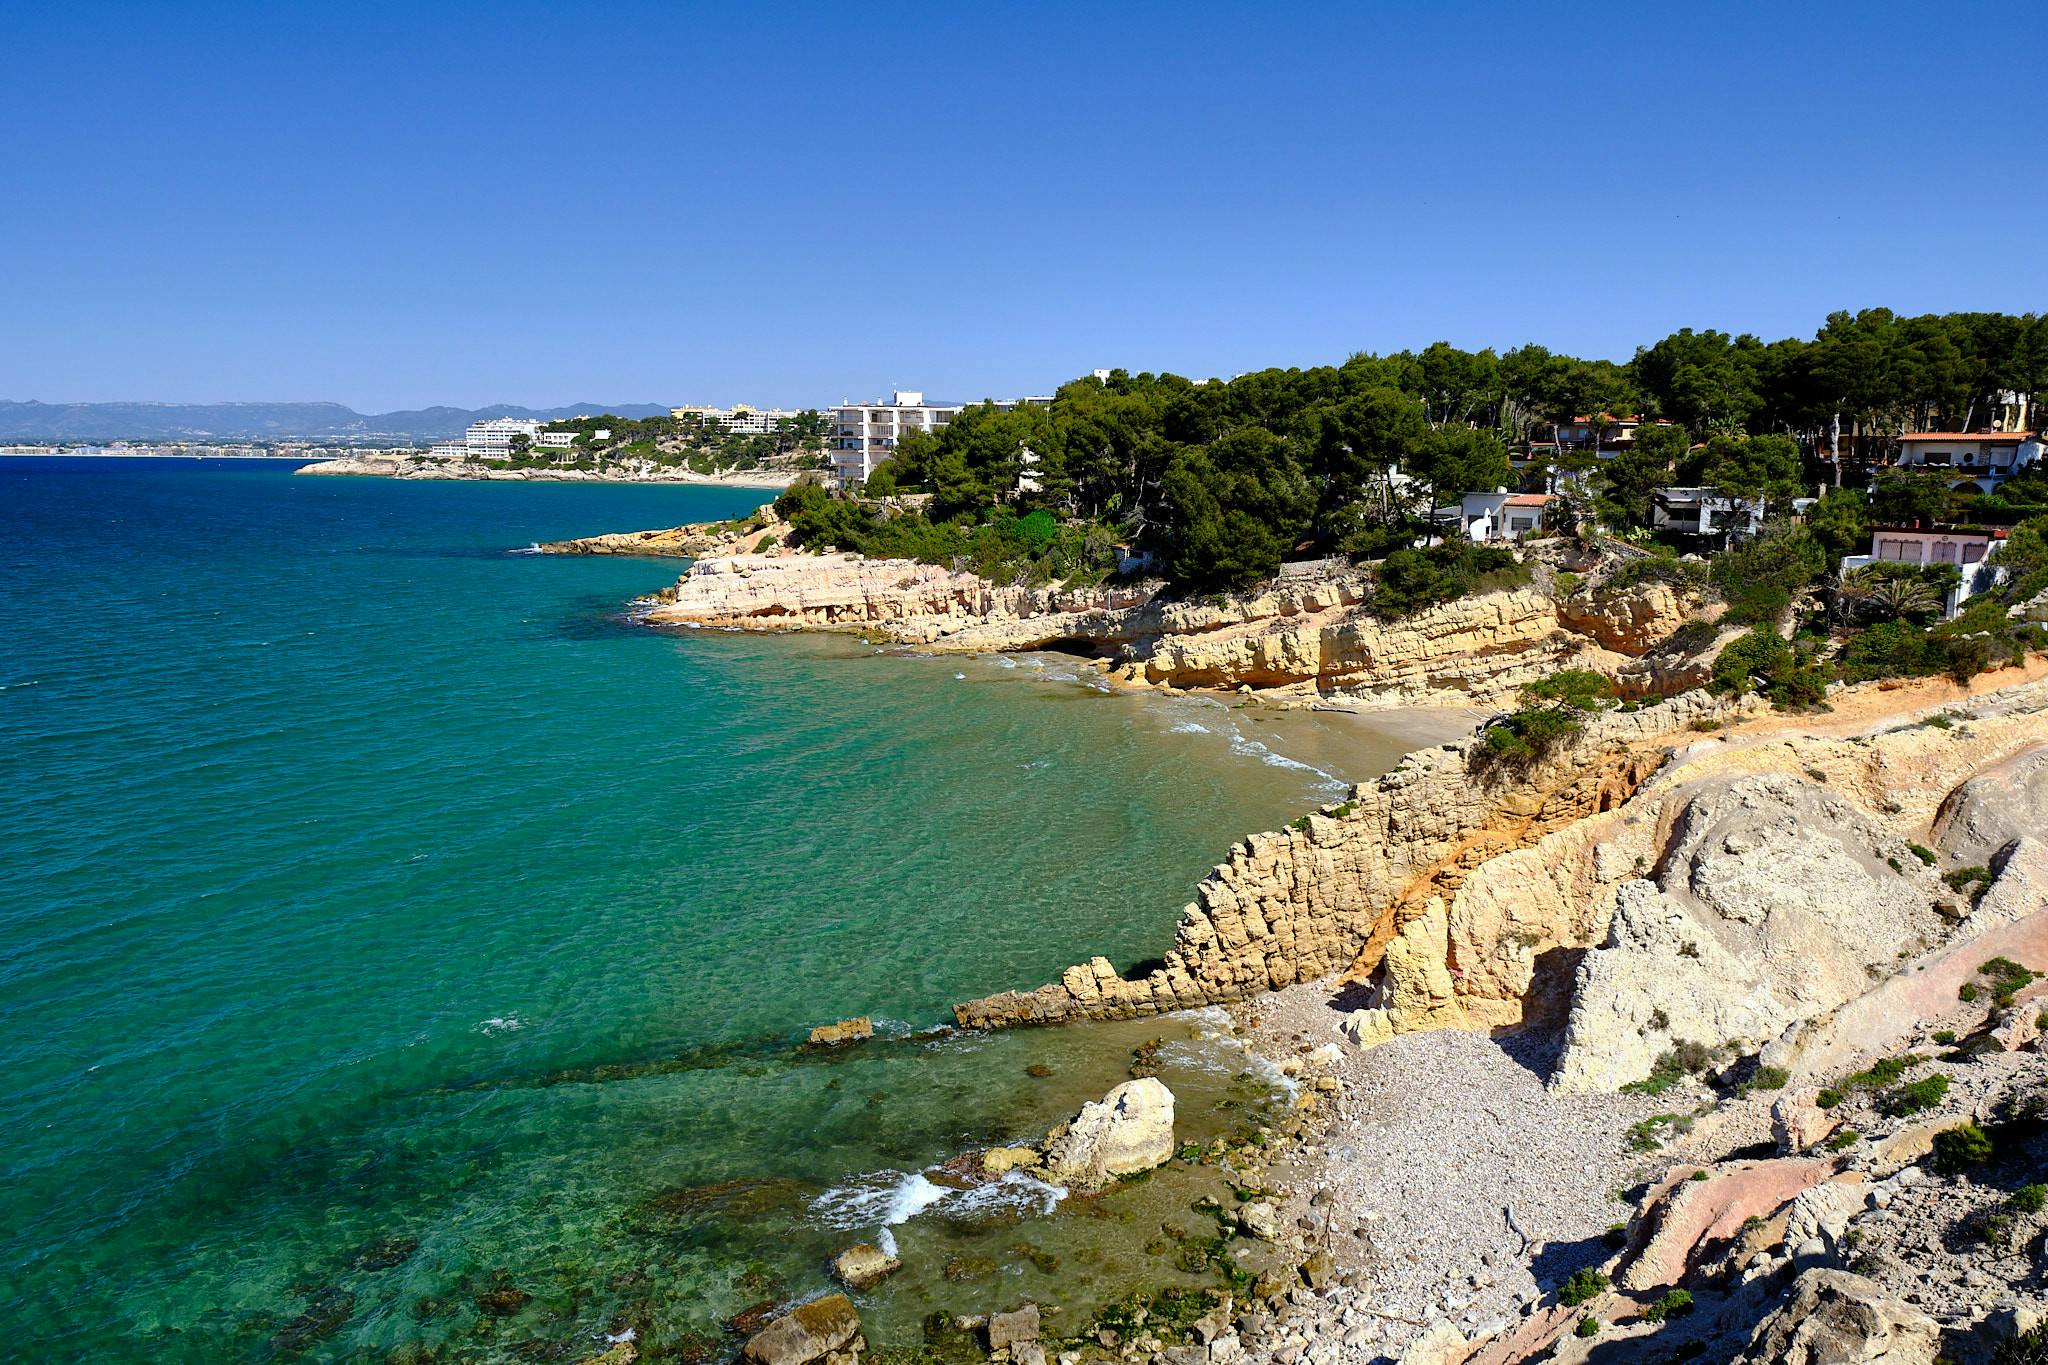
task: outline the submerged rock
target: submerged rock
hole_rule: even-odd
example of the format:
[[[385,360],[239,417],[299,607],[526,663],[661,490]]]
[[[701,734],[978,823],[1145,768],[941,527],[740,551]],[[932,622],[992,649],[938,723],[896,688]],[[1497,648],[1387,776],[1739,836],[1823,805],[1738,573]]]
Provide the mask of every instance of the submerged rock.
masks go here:
[[[773,1321],[747,1341],[742,1351],[745,1358],[759,1365],[803,1365],[840,1353],[856,1355],[864,1348],[859,1317],[853,1303],[843,1294],[835,1294],[801,1305]]]
[[[392,1268],[408,1260],[419,1247],[419,1239],[408,1237],[384,1237],[373,1240],[360,1248],[351,1256],[350,1264],[353,1269],[374,1271]]]
[[[1099,1190],[1119,1177],[1155,1168],[1174,1156],[1174,1095],[1157,1078],[1147,1077],[1123,1083],[1108,1093],[1102,1101],[1084,1105],[1077,1117],[1050,1137],[1044,1149],[1044,1175],[1050,1181],[1084,1191]]]
[[[849,1287],[857,1291],[868,1289],[901,1268],[902,1262],[872,1244],[861,1243],[842,1251],[833,1261],[833,1273]]]
[[[354,1295],[334,1288],[326,1288],[315,1292],[307,1309],[277,1331],[270,1339],[271,1348],[280,1355],[299,1355],[341,1328],[352,1314],[355,1299]]]

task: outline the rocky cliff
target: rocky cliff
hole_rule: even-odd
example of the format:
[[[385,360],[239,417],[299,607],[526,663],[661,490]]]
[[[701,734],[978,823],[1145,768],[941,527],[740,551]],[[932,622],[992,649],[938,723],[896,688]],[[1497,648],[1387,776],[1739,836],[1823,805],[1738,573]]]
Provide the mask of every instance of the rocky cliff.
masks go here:
[[[1622,803],[1666,761],[1665,744],[1701,725],[1743,712],[1743,705],[1691,694],[1656,707],[1602,716],[1548,758],[1528,771],[1489,765],[1479,738],[1409,754],[1397,768],[1288,829],[1251,836],[1209,875],[1185,910],[1163,965],[1136,980],[1124,980],[1104,958],[1069,969],[1059,981],[1026,993],[1010,992],[955,1007],[962,1025],[993,1026],[1141,1015],[1233,999],[1342,971],[1368,980],[1388,957],[1415,965],[1385,1002],[1398,1021],[1389,1031],[1455,1022],[1462,1008],[1462,992],[1446,987],[1455,967],[1441,941],[1432,953],[1425,940],[1448,932],[1448,902],[1474,868]],[[1525,972],[1511,974],[1511,986],[1528,987]]]
[[[2048,936],[2048,920],[2031,925],[2048,873],[2034,793],[2048,771],[2048,682],[2031,680],[1952,708],[1880,708],[1876,721],[1799,723],[1698,695],[1599,718],[1544,763],[1502,771],[1477,739],[1409,755],[1397,769],[1291,828],[1248,838],[1200,885],[1160,966],[1128,980],[1100,957],[1033,991],[1004,993],[955,1007],[961,1024],[987,1027],[1141,1015],[1236,998],[1340,973],[1364,989],[1346,1030],[1365,1045],[1424,1028],[1563,1025],[1563,1046],[1551,1083],[1564,1090],[1607,1089],[1648,1076],[1660,1056],[1686,1040],[1746,1046],[1797,1073],[1884,1043],[1915,1018],[1901,998],[1869,1004],[1875,988],[1901,970],[1963,980],[1972,958]],[[1982,882],[1958,893],[1941,874],[1982,865]],[[1858,1010],[1905,1021],[1881,1028]]]
[[[1651,651],[1697,611],[1699,604],[1658,585],[1562,602],[1534,587],[1491,593],[1437,605],[1396,621],[1383,621],[1370,610],[1370,580],[1350,570],[1276,584],[1245,594],[1198,598],[1175,597],[1156,582],[1073,589],[993,584],[974,575],[917,562],[784,553],[700,559],[661,599],[649,619],[657,623],[769,629],[833,629],[869,632],[938,652],[982,652],[1059,647],[1115,660],[1117,678],[1132,686],[1261,690],[1277,700],[1339,697],[1369,704],[1491,704],[1562,666],[1585,666],[1628,677],[1629,695],[1655,695],[1674,676]]]

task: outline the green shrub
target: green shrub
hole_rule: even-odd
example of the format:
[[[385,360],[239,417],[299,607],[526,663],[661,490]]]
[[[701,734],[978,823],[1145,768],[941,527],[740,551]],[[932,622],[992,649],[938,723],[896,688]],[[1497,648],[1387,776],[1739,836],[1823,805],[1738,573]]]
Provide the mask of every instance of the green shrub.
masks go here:
[[[1852,1145],[1860,1139],[1861,1135],[1856,1129],[1845,1127],[1829,1138],[1825,1145],[1828,1151],[1841,1151]]]
[[[1607,1291],[1610,1286],[1609,1278],[1598,1269],[1588,1267],[1575,1272],[1565,1283],[1560,1292],[1560,1302],[1567,1307],[1578,1307]]]
[[[1373,611],[1383,619],[1395,621],[1442,602],[1526,584],[1532,569],[1503,547],[1477,545],[1459,540],[1421,549],[1401,549],[1387,555],[1374,569]]]
[[[1937,861],[1937,855],[1932,851],[1918,844],[1909,844],[1909,851],[1924,864],[1932,867]]]
[[[2015,1337],[2000,1342],[1993,1348],[1989,1365],[2048,1365],[2048,1323],[2043,1323]]]
[[[1483,754],[1491,761],[1524,764],[1533,762],[1546,755],[1567,737],[1584,728],[1577,711],[1561,706],[1529,707],[1513,713],[1485,729]]]
[[[2048,1207],[2048,1184],[2032,1183],[2021,1187],[2012,1194],[2008,1202],[2011,1208],[2018,1213],[2031,1215],[2042,1212],[2044,1207]]]
[[[1803,527],[1776,524],[1742,547],[1714,556],[1709,577],[1729,607],[1726,619],[1733,624],[1761,625],[1776,620],[1802,592],[1828,569],[1827,555],[1817,540]]]
[[[1949,1175],[1961,1174],[1972,1166],[1982,1164],[1991,1158],[1994,1148],[1990,1136],[1974,1122],[1967,1122],[1935,1134],[1929,1162],[1930,1168],[1938,1174]]]
[[[1682,1316],[1691,1312],[1694,1306],[1692,1294],[1684,1289],[1674,1289],[1669,1291],[1646,1309],[1643,1315],[1645,1322],[1661,1322],[1670,1317]]]
[[[1944,1029],[1935,1031],[1932,1035],[1932,1040],[1936,1043],[1944,1046],[1953,1044],[1958,1036],[1954,1030]]]
[[[1980,989],[1974,982],[1965,982],[1958,989],[1958,998],[1963,1002],[1968,1003],[1976,1001],[1981,993]]]
[[[1580,1319],[1574,1330],[1576,1336],[1580,1338],[1590,1338],[1598,1335],[1601,1330],[1601,1325],[1598,1319],[1589,1315]]]
[[[1841,1104],[1847,1097],[1842,1090],[1830,1087],[1820,1089],[1817,1095],[1816,1102],[1817,1106],[1824,1110],[1831,1109]]]
[[[1604,581],[1603,586],[1615,590],[1622,590],[1646,583],[1662,583],[1683,591],[1698,591],[1708,586],[1711,574],[1709,565],[1704,562],[1661,557],[1629,558],[1612,570]]]
[[[1655,1150],[1669,1137],[1688,1131],[1691,1126],[1691,1121],[1678,1114],[1660,1113],[1631,1125],[1626,1132],[1626,1143],[1632,1151],[1647,1152]]]
[[[1778,707],[1811,706],[1825,697],[1825,677],[1817,667],[1802,659],[1789,642],[1768,627],[1759,627],[1727,644],[1715,659],[1711,678],[1715,691],[1737,696],[1752,691],[1768,696]]]
[[[1784,1068],[1773,1066],[1759,1066],[1746,1083],[1747,1089],[1760,1090],[1781,1090],[1789,1080],[1789,1074]]]
[[[2016,992],[2036,979],[2036,973],[2010,959],[2000,956],[1988,960],[1979,966],[1978,973],[1989,979],[1996,1004],[2001,1007],[2010,1005]]]
[[[1613,680],[1602,674],[1588,669],[1563,669],[1521,688],[1523,699],[1533,701],[1551,701],[1582,711],[1598,710],[1617,695]]]
[[[1896,1087],[1885,1095],[1883,1107],[1892,1116],[1904,1116],[1924,1111],[1937,1105],[1946,1097],[1950,1083],[1947,1075],[1935,1073],[1919,1080]]]

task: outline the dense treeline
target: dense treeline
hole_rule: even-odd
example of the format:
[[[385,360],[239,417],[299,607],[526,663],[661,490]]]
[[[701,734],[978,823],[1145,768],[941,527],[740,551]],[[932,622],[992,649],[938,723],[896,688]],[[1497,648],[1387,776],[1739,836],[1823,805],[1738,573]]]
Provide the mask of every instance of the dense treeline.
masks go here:
[[[1674,425],[1643,428],[1629,456],[1599,463],[1603,512],[1620,525],[1642,525],[1656,485],[1698,480],[1774,501],[1845,479],[1838,465],[1881,454],[1900,431],[1974,428],[1987,422],[2005,394],[2048,395],[2048,316],[1969,313],[1902,318],[1882,309],[1832,315],[1812,340],[1774,340],[1686,329],[1642,349],[1627,363],[1571,358],[1532,344],[1500,354],[1435,344],[1418,353],[1355,356],[1337,366],[1252,372],[1223,383],[1120,371],[1063,385],[1050,407],[968,409],[935,436],[912,432],[870,482],[868,492],[928,491],[933,522],[986,521],[997,507],[1012,517],[1044,508],[1060,520],[1092,523],[1156,553],[1173,580],[1201,587],[1246,583],[1271,574],[1295,550],[1378,557],[1416,543],[1428,508],[1470,489],[1510,485],[1509,452],[1576,416],[1639,413]],[[1594,460],[1565,451],[1559,463],[1591,468]]]

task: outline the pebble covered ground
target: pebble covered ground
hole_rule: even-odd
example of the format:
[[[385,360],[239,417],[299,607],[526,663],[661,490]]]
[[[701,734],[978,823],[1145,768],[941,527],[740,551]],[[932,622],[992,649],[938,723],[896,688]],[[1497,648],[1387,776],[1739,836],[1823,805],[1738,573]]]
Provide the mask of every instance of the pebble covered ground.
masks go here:
[[[1319,1293],[1304,1290],[1267,1353],[1287,1365],[1306,1356],[1318,1364],[1394,1358],[1435,1317],[1449,1318],[1470,1335],[1506,1328],[1577,1270],[1612,1254],[1603,1239],[1631,1211],[1617,1195],[1662,1172],[1667,1162],[1629,1149],[1628,1129],[1661,1108],[1661,1101],[1624,1094],[1552,1095],[1543,1086],[1554,1043],[1534,1035],[1501,1039],[1449,1030],[1410,1034],[1364,1052],[1342,1039],[1337,988],[1318,982],[1262,997],[1244,1010],[1254,1048],[1278,1062],[1335,1044],[1337,1055],[1322,1072],[1339,1080],[1329,1127],[1283,1174],[1293,1191],[1287,1209],[1304,1239],[1326,1244],[1342,1279]]]

